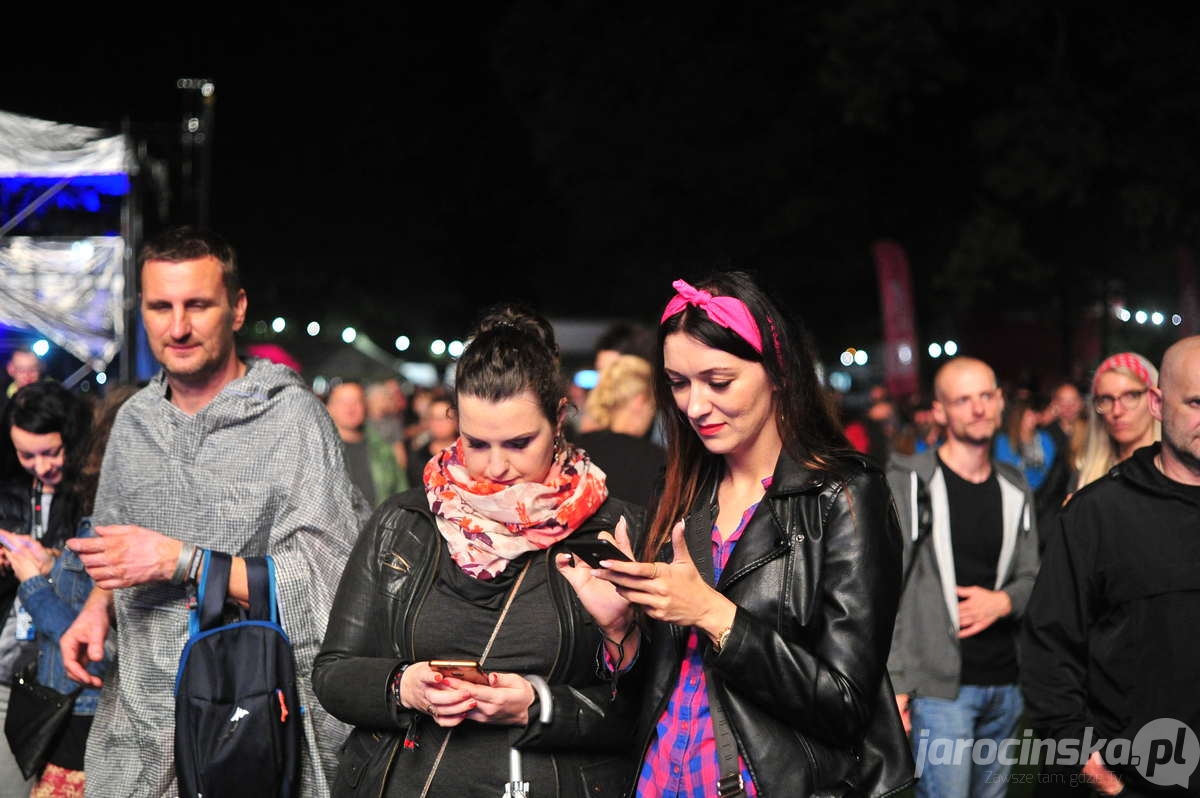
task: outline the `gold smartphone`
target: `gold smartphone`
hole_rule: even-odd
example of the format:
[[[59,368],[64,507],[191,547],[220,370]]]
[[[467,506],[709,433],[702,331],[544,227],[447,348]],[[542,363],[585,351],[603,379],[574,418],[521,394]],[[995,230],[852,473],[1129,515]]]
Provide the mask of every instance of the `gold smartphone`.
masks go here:
[[[445,676],[457,678],[466,681],[483,685],[489,684],[487,675],[481,669],[477,661],[469,660],[431,660],[429,664],[431,668],[440,672]]]

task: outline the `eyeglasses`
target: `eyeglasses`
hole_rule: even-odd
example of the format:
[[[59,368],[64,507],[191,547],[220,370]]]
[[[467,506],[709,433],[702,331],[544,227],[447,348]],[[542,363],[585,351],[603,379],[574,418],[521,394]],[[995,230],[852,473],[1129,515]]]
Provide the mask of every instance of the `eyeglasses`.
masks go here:
[[[1140,402],[1144,394],[1146,394],[1148,389],[1124,392],[1118,396],[1106,395],[1095,395],[1092,399],[1092,403],[1097,413],[1104,415],[1111,411],[1115,403],[1118,399],[1123,409],[1128,410],[1134,409]]]

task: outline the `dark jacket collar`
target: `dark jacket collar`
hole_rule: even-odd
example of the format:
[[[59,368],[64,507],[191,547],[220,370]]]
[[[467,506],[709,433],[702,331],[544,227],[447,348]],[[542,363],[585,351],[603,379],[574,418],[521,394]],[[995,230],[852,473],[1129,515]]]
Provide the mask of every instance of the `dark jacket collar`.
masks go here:
[[[789,494],[819,490],[829,478],[830,474],[815,470],[795,460],[787,451],[783,449],[777,462],[772,478],[772,483],[767,492],[768,497],[784,496]]]
[[[1162,498],[1173,498],[1197,505],[1198,492],[1192,487],[1173,481],[1159,470],[1155,460],[1162,448],[1162,442],[1157,442],[1137,449],[1129,457],[1112,468],[1110,474],[1124,479],[1137,488],[1152,495]]]
[[[1162,442],[1155,442],[1147,446],[1137,449],[1124,461],[1113,467],[1112,471],[1121,475],[1143,489],[1158,494],[1166,493],[1165,488],[1164,478],[1155,463],[1155,459],[1161,450]]]
[[[802,494],[819,492],[834,476],[831,472],[815,470],[798,462],[784,450],[775,467],[771,484],[734,549],[722,575],[721,586],[738,577],[743,569],[775,555],[789,544],[787,530],[783,528],[780,513],[772,505]],[[691,556],[702,576],[711,583],[713,571],[711,533],[716,513],[716,488],[722,470],[715,469],[708,476],[687,519],[686,538]]]
[[[801,463],[791,456],[786,450],[782,450],[773,472],[771,484],[766,493],[766,497],[779,497],[795,493],[819,490],[832,477],[830,473],[813,469]],[[715,504],[717,486],[724,472],[723,465],[717,464],[703,477],[697,499],[692,508],[693,512],[702,507],[704,503]]]

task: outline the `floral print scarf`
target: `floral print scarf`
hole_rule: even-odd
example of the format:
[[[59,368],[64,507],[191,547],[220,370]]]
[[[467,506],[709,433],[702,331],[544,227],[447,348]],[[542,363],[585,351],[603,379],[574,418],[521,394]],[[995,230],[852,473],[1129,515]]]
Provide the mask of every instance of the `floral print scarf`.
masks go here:
[[[568,445],[557,457],[544,481],[539,483],[527,482],[508,485],[472,478],[463,463],[460,439],[430,460],[424,471],[424,483],[429,504],[453,560],[466,574],[481,580],[490,580],[504,571],[509,561],[526,552],[546,548],[567,537],[584,523],[606,500],[608,493],[605,473],[592,462],[584,450]]]

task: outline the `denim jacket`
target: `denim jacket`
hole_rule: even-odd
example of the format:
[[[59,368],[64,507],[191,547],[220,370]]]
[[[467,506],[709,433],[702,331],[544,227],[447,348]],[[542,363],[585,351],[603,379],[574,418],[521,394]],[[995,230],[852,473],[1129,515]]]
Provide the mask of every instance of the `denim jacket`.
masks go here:
[[[93,582],[76,553],[64,547],[63,552],[56,560],[49,574],[34,576],[20,584],[18,595],[23,605],[32,617],[36,632],[36,642],[39,654],[38,681],[62,693],[69,693],[79,686],[66,675],[59,646],[59,639],[74,620],[92,590]],[[77,715],[95,715],[100,688],[87,687],[77,696],[73,712]],[[83,518],[76,533],[78,537],[90,537],[95,535],[90,518]],[[92,663],[87,670],[94,675],[103,677],[109,663],[108,653],[101,663]]]

